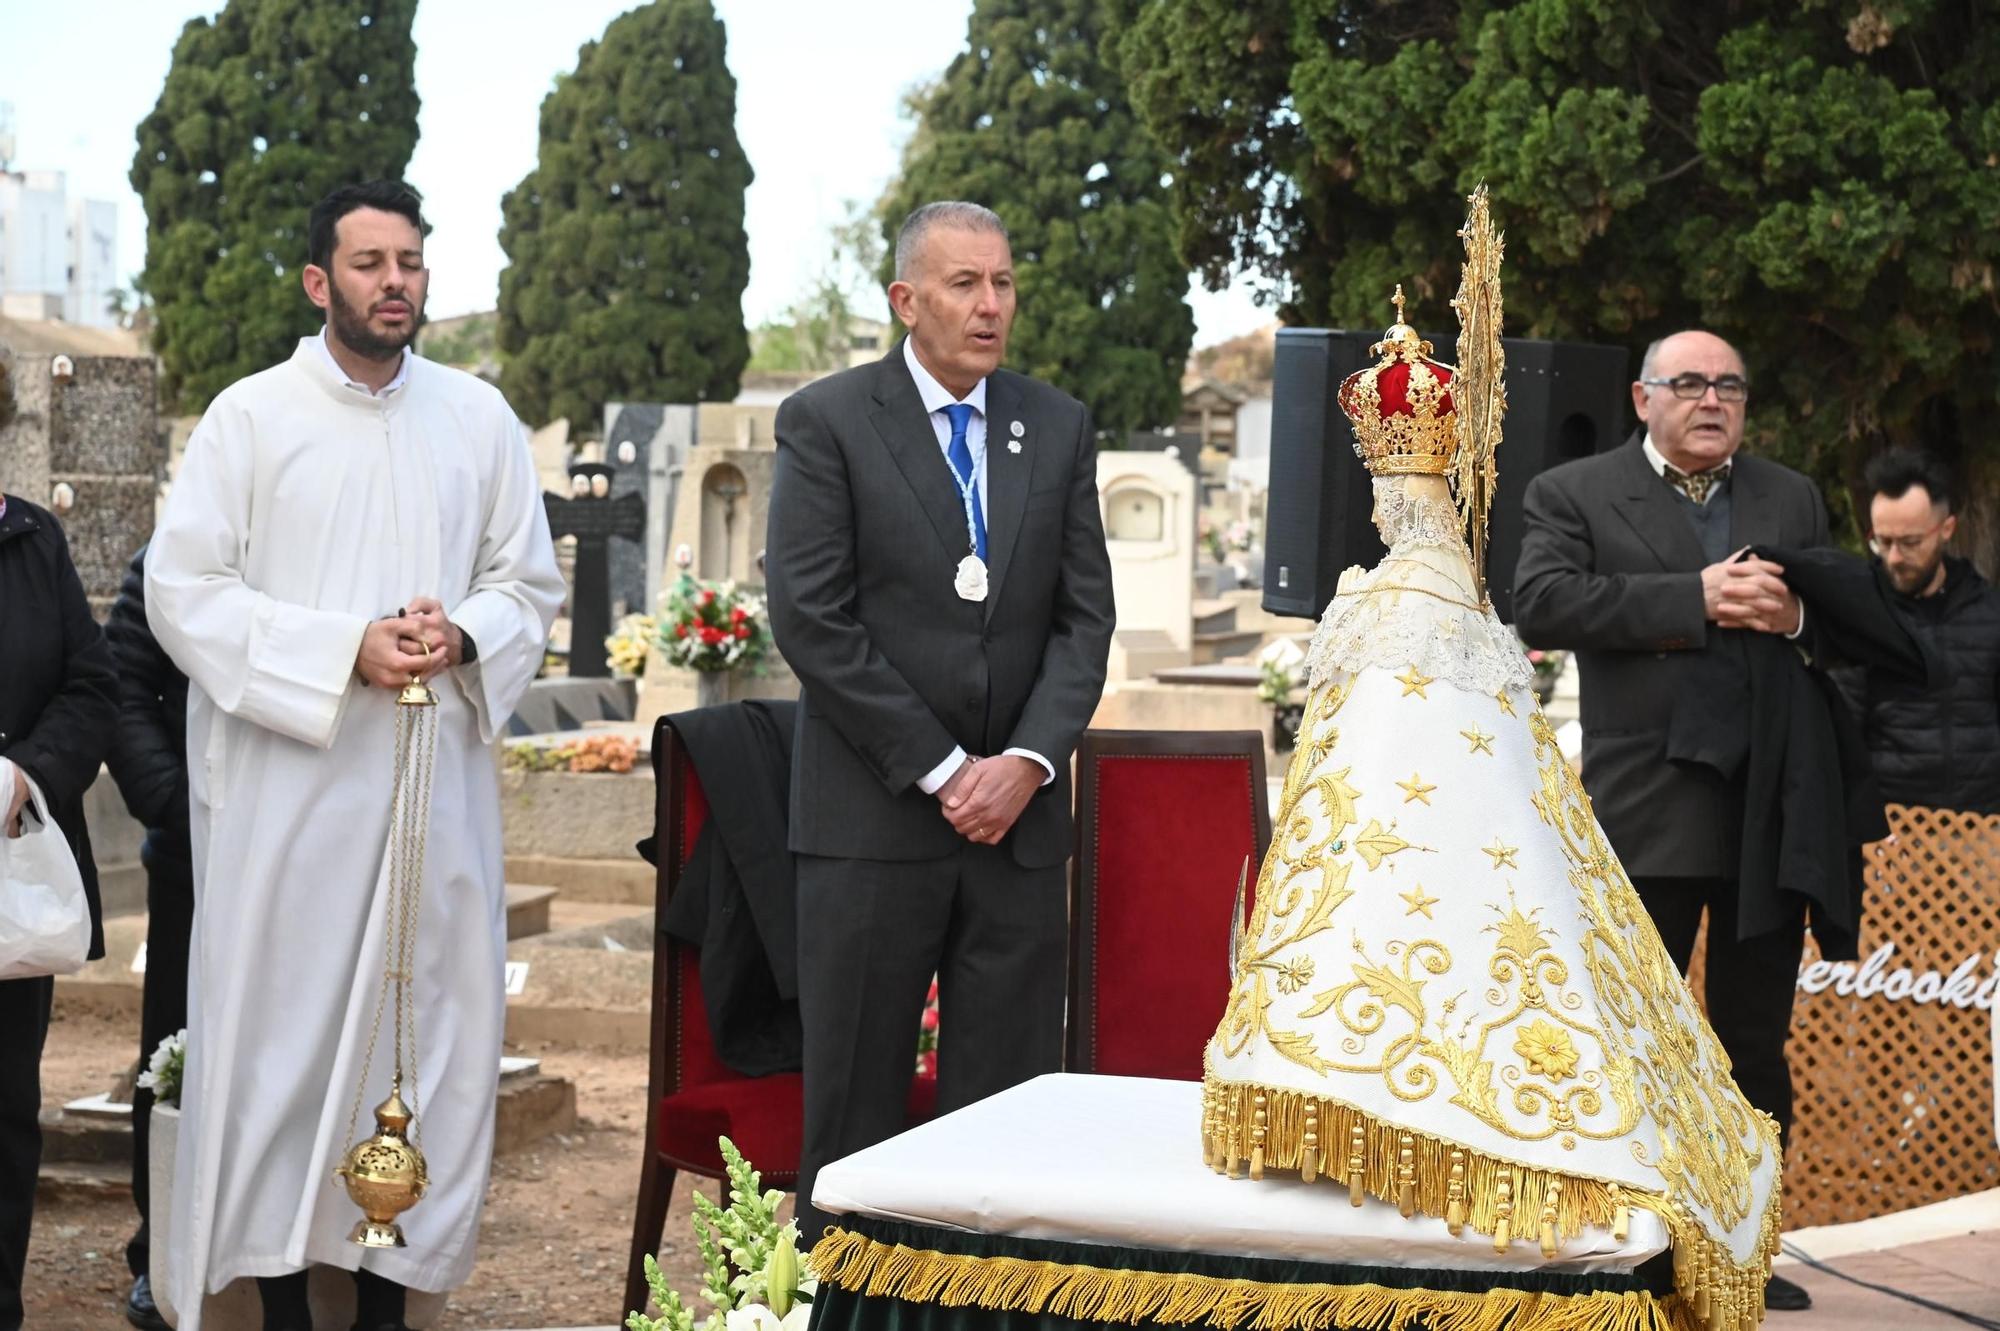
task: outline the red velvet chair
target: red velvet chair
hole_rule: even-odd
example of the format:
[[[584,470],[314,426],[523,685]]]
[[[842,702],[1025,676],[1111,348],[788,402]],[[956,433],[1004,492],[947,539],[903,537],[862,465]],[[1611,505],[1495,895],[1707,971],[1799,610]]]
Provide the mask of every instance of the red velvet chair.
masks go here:
[[[1067,1066],[1073,1072],[1200,1080],[1202,1054],[1227,1001],[1230,917],[1244,863],[1249,862],[1249,897],[1271,835],[1263,740],[1258,732],[1171,732],[1094,730],[1084,733],[1077,756],[1077,855],[1074,859]]]
[[[629,1258],[624,1311],[644,1310],[648,1296],[643,1271],[644,1258],[658,1249],[678,1172],[719,1179],[726,1174],[717,1139],[726,1135],[759,1171],[766,1186],[792,1188],[797,1180],[802,1139],[802,1077],[796,1072],[747,1079],[725,1066],[714,1050],[701,992],[697,952],[678,940],[656,933],[645,1146]],[[656,774],[656,919],[662,916],[709,813],[708,799],[687,752],[667,718],[660,719],[653,736]],[[929,1116],[935,1104],[935,1078],[913,1078],[910,1106],[912,1120]],[[912,1066],[918,1031],[911,1029]]]

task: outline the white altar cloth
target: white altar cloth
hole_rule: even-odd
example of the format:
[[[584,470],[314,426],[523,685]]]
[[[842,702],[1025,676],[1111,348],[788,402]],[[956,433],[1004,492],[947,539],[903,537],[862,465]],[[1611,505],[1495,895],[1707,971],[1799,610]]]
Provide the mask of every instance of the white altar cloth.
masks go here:
[[[1401,1216],[1395,1206],[1370,1197],[1352,1207],[1344,1185],[1268,1174],[1263,1180],[1229,1179],[1210,1170],[1200,1157],[1201,1085],[1194,1082],[1052,1073],[830,1164],[820,1173],[812,1200],[823,1211],[1015,1237],[1284,1260],[1458,1270],[1548,1270],[1574,1274],[1629,1271],[1669,1246],[1658,1217],[1634,1207],[1623,1243],[1601,1228],[1586,1229],[1562,1244],[1554,1260],[1544,1259],[1535,1236],[1515,1239],[1505,1254],[1496,1253],[1491,1240],[1470,1230],[1454,1238],[1440,1218]]]

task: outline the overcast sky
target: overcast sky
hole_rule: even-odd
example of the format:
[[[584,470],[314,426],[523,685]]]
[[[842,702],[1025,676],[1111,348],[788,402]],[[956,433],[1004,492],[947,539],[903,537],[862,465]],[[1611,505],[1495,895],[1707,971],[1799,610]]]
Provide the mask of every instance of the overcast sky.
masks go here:
[[[936,76],[964,45],[968,0],[716,0],[729,35],[729,63],[738,83],[738,132],[757,176],[746,201],[752,270],[744,311],[752,325],[779,316],[819,265],[846,200],[874,201],[893,171],[908,126],[899,117],[899,94],[912,83]],[[574,67],[578,46],[596,37],[632,0],[421,0],[415,26],[421,137],[408,173],[427,199],[432,318],[492,308],[504,257],[498,244],[500,198],[534,166],[539,105],[556,75]],[[144,216],[126,180],[134,149],[134,128],[157,100],[177,35],[188,19],[217,13],[220,0],[1,0],[0,103],[11,103],[16,142],[15,169],[64,171],[71,195],[114,200],[120,209],[119,266],[129,276],[143,265]],[[1231,292],[1192,294],[1201,346],[1266,323],[1241,284]]]

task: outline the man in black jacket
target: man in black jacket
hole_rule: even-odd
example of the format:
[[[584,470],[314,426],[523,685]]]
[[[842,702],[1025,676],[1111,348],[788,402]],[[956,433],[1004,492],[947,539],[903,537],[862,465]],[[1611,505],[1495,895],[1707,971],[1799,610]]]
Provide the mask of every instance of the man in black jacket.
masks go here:
[[[1603,827],[1675,963],[1686,971],[1704,912],[1708,913],[1707,1012],[1745,1097],[1788,1127],[1792,1095],[1785,1049],[1804,938],[1804,902],[1795,896],[1783,927],[1739,934],[1739,883],[1745,820],[1776,818],[1775,807],[1746,808],[1744,783],[1669,761],[1669,736],[1688,681],[1716,653],[1740,654],[1747,637],[1811,646],[1811,627],[1780,566],[1746,553],[1753,546],[1803,548],[1828,544],[1828,517],[1819,493],[1807,477],[1771,461],[1740,454],[1750,382],[1738,351],[1714,334],[1690,329],[1650,346],[1631,391],[1642,428],[1626,446],[1544,472],[1527,489],[1515,605],[1519,628],[1529,645],[1575,650],[1582,675],[1583,780]],[[1810,1304],[1803,1289],[1774,1276],[1766,1297],[1770,1308],[1801,1309]]]
[[[147,953],[142,1005],[140,1059],[142,1068],[163,1039],[186,1026],[188,959],[193,903],[186,741],[187,681],[155,641],[145,616],[143,546],[133,560],[106,623],[106,634],[118,667],[118,731],[107,763],[130,812],[147,830],[141,857],[147,876]],[[166,1325],[154,1303],[149,1278],[149,1131],[153,1092],[143,1088],[134,1092],[132,1188],[141,1223],[126,1252],[134,1279],[125,1310],[129,1322],[148,1331],[163,1331]]]
[[[2000,813],[2000,596],[1966,560],[1945,553],[1956,528],[1951,481],[1941,461],[1926,453],[1898,448],[1874,458],[1866,468],[1871,546],[1895,592],[1894,605],[1915,633],[1934,650],[1948,677],[1940,688],[1928,689],[1878,670],[1844,669],[1835,675],[1860,722],[1883,798],[1890,802],[1987,814]]]
[[[0,495],[0,759],[32,778],[43,794],[50,818],[63,833],[80,871],[92,919],[89,957],[103,956],[98,884],[83,812],[83,796],[95,778],[115,728],[113,661],[91,609],[59,523],[48,512],[16,496]],[[21,1292],[40,1160],[40,1061],[51,1012],[54,979],[45,975],[0,981],[0,1331],[18,1331],[23,1322]],[[0,807],[0,835],[19,836],[27,811],[18,803]]]

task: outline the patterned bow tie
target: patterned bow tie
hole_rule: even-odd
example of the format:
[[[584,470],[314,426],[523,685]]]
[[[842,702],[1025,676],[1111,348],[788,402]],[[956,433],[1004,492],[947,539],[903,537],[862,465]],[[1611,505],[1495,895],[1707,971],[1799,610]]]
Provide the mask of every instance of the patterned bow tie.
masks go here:
[[[1733,463],[1726,462],[1717,466],[1697,473],[1689,474],[1668,463],[1664,464],[1664,477],[1670,485],[1685,495],[1698,506],[1705,505],[1717,485],[1729,478]]]

